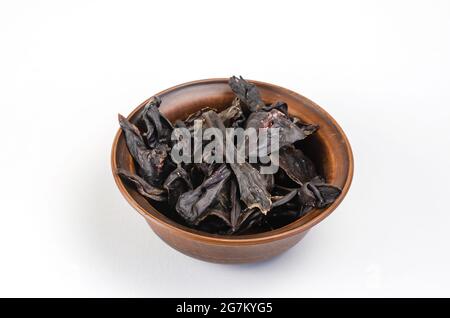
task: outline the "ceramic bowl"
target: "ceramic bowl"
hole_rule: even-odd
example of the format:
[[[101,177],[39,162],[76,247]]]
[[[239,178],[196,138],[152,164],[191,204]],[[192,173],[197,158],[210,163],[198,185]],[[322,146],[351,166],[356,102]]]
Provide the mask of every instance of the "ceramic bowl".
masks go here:
[[[348,192],[352,180],[353,170],[353,157],[349,142],[340,126],[326,111],[313,102],[297,93],[275,85],[257,81],[250,81],[257,85],[264,102],[285,101],[288,105],[289,113],[302,119],[303,122],[318,124],[320,127],[317,133],[306,139],[304,151],[314,162],[320,173],[328,182],[341,188],[342,192],[335,202],[326,208],[314,210],[294,222],[276,230],[252,235],[232,236],[214,235],[198,231],[176,223],[155,208],[135,190],[114,173],[119,167],[134,170],[134,163],[126,145],[123,133],[119,130],[114,140],[112,150],[112,168],[115,181],[121,193],[134,209],[141,214],[152,229],[162,240],[175,249],[189,256],[210,262],[227,263],[244,263],[260,261],[273,257],[287,250],[299,242],[311,228],[332,213],[342,201]],[[156,94],[163,100],[159,110],[170,120],[184,119],[189,115],[207,106],[219,109],[227,107],[231,102],[234,96],[228,85],[228,78],[193,81],[173,87]],[[143,101],[128,117],[133,122],[147,101]]]

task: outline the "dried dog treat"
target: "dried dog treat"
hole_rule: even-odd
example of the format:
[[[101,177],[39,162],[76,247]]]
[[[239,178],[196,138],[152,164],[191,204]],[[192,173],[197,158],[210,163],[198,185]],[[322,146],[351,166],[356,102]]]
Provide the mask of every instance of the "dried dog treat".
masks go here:
[[[327,183],[318,173],[315,165],[302,148],[303,141],[319,129],[317,125],[304,122],[288,114],[289,106],[283,101],[265,104],[256,85],[234,76],[229,79],[229,86],[236,96],[228,107],[219,112],[213,104],[172,124],[159,110],[161,99],[156,96],[148,101],[134,123],[119,115],[119,122],[125,137],[128,149],[134,161],[136,174],[122,168],[115,172],[126,182],[135,187],[139,194],[157,205],[159,210],[182,225],[214,234],[231,235],[249,234],[272,230],[286,225],[300,218],[313,209],[322,209],[334,202],[342,190]],[[250,129],[256,130],[256,143],[252,145],[246,140],[239,142],[232,138],[232,144],[226,144],[228,129]],[[263,174],[263,169],[269,162],[252,162],[249,150],[259,153],[265,149],[265,160],[277,157],[278,170]],[[209,129],[214,129],[207,138],[200,141],[200,146],[211,152],[201,153],[199,162],[194,149],[196,134],[205,137]],[[244,144],[245,155],[242,162],[228,161],[228,151],[241,149]],[[190,161],[177,162],[172,156],[172,150],[189,149],[187,157]],[[178,129],[183,129],[185,134],[181,137],[173,138],[173,133]],[[196,121],[202,125],[201,131],[196,131]],[[273,144],[275,137],[278,143]],[[248,148],[256,145],[255,149]]]

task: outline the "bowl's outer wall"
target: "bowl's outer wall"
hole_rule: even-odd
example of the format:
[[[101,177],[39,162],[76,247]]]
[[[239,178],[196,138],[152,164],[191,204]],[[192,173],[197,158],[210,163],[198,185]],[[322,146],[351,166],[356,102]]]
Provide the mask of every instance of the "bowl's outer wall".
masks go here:
[[[342,188],[342,193],[336,201],[324,210],[315,210],[298,220],[282,228],[269,232],[253,235],[234,237],[228,237],[209,235],[181,226],[177,224],[160,213],[146,200],[114,174],[115,180],[121,192],[132,206],[143,215],[152,228],[166,243],[185,254],[204,260],[225,263],[234,263],[253,262],[269,258],[281,253],[297,243],[311,227],[319,222],[331,213],[340,203],[349,189],[353,174],[353,161],[352,152],[348,141],[343,131],[331,116],[313,102],[294,92],[271,84],[253,81],[258,86],[263,100],[267,103],[278,101],[283,101],[287,103],[291,114],[298,117],[305,122],[318,124],[320,128],[315,135],[318,151],[315,156],[316,164],[320,165],[328,182]],[[157,94],[163,100],[160,109],[169,120],[183,119],[192,113],[205,107],[224,108],[230,104],[234,96],[227,83],[228,79],[212,79],[192,82],[174,87]],[[112,152],[112,165],[113,173],[118,167],[134,170],[134,163],[128,151],[123,134],[119,131],[114,141]],[[130,114],[129,119],[134,120],[138,116],[146,100]]]
[[[152,222],[147,219],[148,224],[160,238],[170,246],[186,255],[205,261],[217,263],[246,263],[262,261],[271,258],[280,254],[287,250],[296,244],[306,235],[307,231],[302,232],[297,235],[290,236],[286,238],[272,241],[264,243],[232,245],[222,244],[212,244],[208,241],[196,240],[188,240],[184,237],[176,235],[172,235],[170,229],[155,222]]]

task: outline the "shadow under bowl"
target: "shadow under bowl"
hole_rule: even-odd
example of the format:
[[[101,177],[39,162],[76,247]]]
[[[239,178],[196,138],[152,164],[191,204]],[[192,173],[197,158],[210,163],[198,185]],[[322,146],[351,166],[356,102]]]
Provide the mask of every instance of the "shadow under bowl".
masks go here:
[[[134,163],[126,145],[124,135],[119,128],[112,146],[112,168],[115,181],[121,193],[126,199],[145,219],[156,234],[171,247],[187,255],[206,261],[222,263],[246,263],[260,261],[276,256],[298,243],[312,227],[333,212],[342,201],[349,189],[353,174],[353,158],[350,145],[342,129],[328,113],[309,99],[287,89],[271,84],[255,81],[249,81],[257,85],[264,103],[283,101],[288,104],[289,113],[307,123],[318,124],[320,128],[315,134],[303,141],[304,151],[314,162],[320,174],[326,178],[327,182],[341,188],[343,193],[326,209],[315,209],[299,219],[283,227],[270,231],[256,234],[236,236],[215,235],[203,232],[178,224],[160,212],[131,186],[124,182],[114,173],[119,167],[134,171]],[[157,94],[162,100],[160,111],[170,120],[184,119],[189,115],[205,107],[212,107],[220,110],[229,106],[235,96],[228,85],[228,79],[220,78],[195,81],[172,87]],[[146,100],[135,109],[128,117],[133,123],[148,100]]]

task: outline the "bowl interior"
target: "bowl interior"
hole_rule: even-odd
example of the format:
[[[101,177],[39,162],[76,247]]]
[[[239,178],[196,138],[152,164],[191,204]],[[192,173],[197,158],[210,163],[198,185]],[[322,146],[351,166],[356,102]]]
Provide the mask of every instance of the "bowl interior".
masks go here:
[[[283,88],[267,83],[253,81],[258,87],[265,103],[272,103],[276,101],[285,101],[288,105],[289,113],[299,118],[304,122],[318,124],[320,128],[314,135],[302,141],[305,153],[313,160],[319,173],[326,178],[327,182],[340,187],[343,191],[337,200],[326,209],[314,210],[294,222],[275,230],[252,235],[232,236],[215,235],[195,230],[178,224],[161,213],[132,187],[122,181],[119,177],[115,176],[116,182],[128,201],[143,215],[185,231],[206,236],[236,239],[265,236],[300,228],[306,229],[317,223],[331,213],[342,200],[346,193],[351,182],[353,170],[353,161],[350,146],[346,137],[342,130],[332,117],[321,108],[303,96]],[[227,83],[228,79],[214,79],[193,82],[180,85],[169,89],[157,94],[162,100],[160,111],[170,120],[184,119],[189,115],[205,107],[211,107],[220,110],[229,106],[234,96]],[[124,135],[119,131],[114,142],[112,157],[112,169],[123,168],[134,171],[134,163],[126,145]],[[144,105],[146,100],[130,114],[129,119],[134,122]]]

